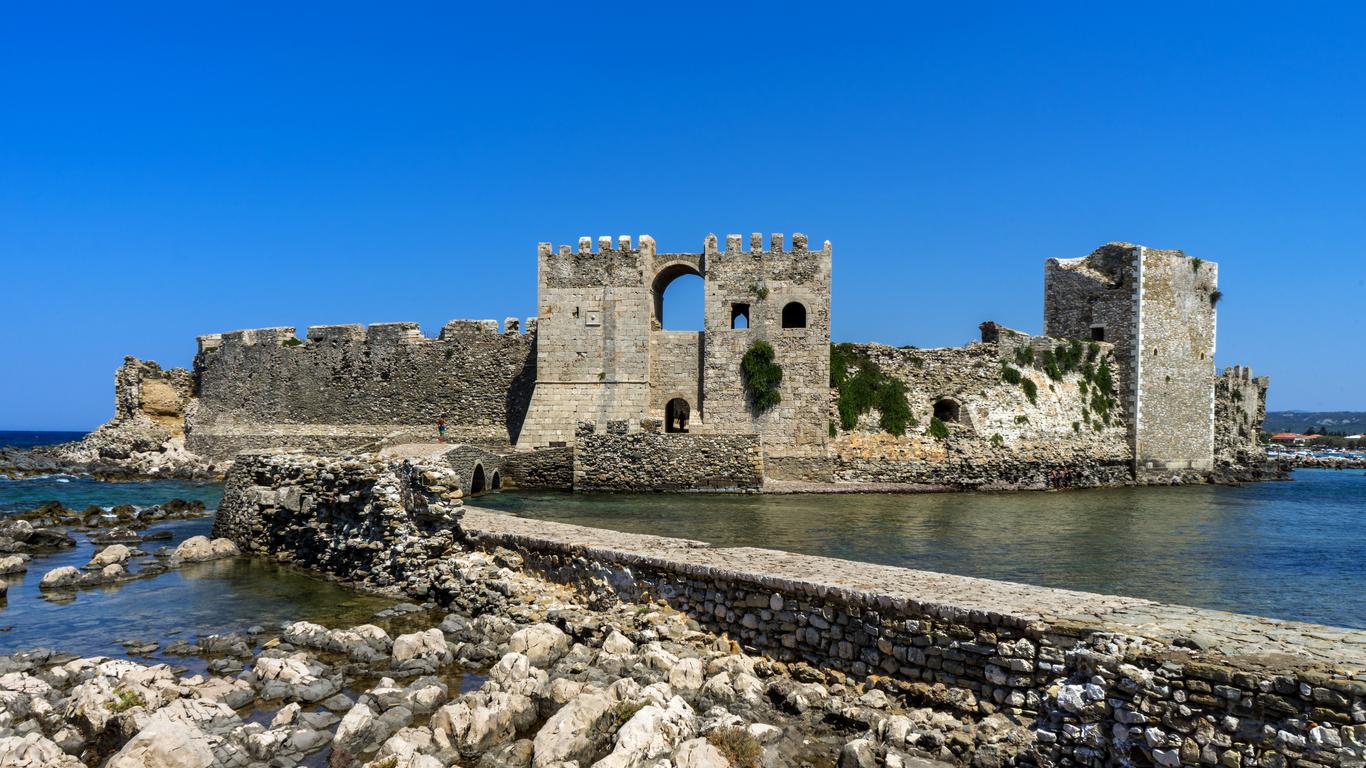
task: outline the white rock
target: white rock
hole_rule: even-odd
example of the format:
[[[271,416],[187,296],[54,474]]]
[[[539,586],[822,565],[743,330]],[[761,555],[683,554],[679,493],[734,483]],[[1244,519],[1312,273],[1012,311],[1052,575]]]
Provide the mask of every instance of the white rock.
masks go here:
[[[718,749],[703,738],[697,738],[685,742],[678,747],[673,756],[673,761],[675,768],[731,768],[731,764]]]
[[[452,655],[446,643],[444,635],[440,629],[434,628],[421,632],[401,635],[393,641],[392,658],[397,664],[415,659],[430,661],[442,666],[451,662]]]
[[[107,768],[209,768],[216,764],[213,749],[219,740],[206,734],[191,724],[165,719],[154,719],[131,739],[107,764]]]
[[[30,733],[22,737],[14,736],[0,738],[0,766],[19,768],[83,768],[83,764],[79,759],[65,754],[59,746],[39,733]]]
[[[366,703],[360,702],[351,708],[339,724],[334,737],[335,746],[354,754],[358,754],[381,740],[381,728],[374,713]]]
[[[7,574],[18,573],[26,571],[29,558],[28,554],[15,554],[0,558],[0,575]]]
[[[669,672],[669,685],[676,691],[685,695],[697,691],[702,687],[704,680],[704,668],[701,660],[696,658],[687,658],[679,661]]]
[[[670,754],[676,746],[696,735],[696,717],[691,707],[679,697],[674,697],[664,709],[654,705],[647,705],[636,712],[618,731],[614,748],[608,756],[594,764],[594,768],[634,768],[647,762]]]
[[[568,636],[556,626],[545,623],[540,623],[514,632],[509,641],[509,649],[514,652],[524,653],[536,667],[550,666],[568,651],[570,643]]]
[[[129,548],[122,544],[113,544],[103,549],[94,556],[87,565],[86,569],[97,570],[109,565],[119,563],[125,563],[131,555]]]
[[[72,566],[64,566],[49,571],[42,576],[39,585],[40,589],[62,588],[72,586],[80,582],[81,574],[79,570]]]
[[[606,730],[613,703],[604,693],[586,693],[580,695],[562,707],[552,715],[535,735],[533,768],[547,768],[557,763],[585,760],[595,752],[597,741]]]
[[[240,554],[237,546],[229,540],[220,538],[211,540],[204,536],[194,536],[181,543],[173,552],[173,559],[185,562],[200,562],[235,556]]]
[[[626,637],[618,631],[613,630],[603,643],[602,648],[603,652],[616,655],[625,655],[634,652],[634,644]]]

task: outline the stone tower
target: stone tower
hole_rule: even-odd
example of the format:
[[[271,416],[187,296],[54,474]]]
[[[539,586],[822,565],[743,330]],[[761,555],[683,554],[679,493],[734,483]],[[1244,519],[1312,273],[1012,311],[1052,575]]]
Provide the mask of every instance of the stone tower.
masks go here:
[[[1045,268],[1045,334],[1050,336],[1101,340],[1113,343],[1122,369],[1123,397],[1129,420],[1129,438],[1135,459],[1135,473],[1169,470],[1211,470],[1214,464],[1214,365],[1218,266],[1173,250],[1161,250],[1125,243],[1108,243],[1084,258],[1047,260]]]
[[[580,238],[577,248],[539,244],[536,383],[527,417],[516,445],[521,449],[574,442],[575,422],[590,421],[603,430],[609,422],[626,422],[628,429],[639,429],[642,421],[658,420],[666,428],[705,434],[759,434],[777,477],[790,458],[793,466],[823,455],[828,441],[831,250],[828,241],[821,250],[810,250],[806,236],[796,233],[788,250],[783,235],[774,234],[766,249],[761,235],[753,234],[746,249],[740,235],[729,235],[722,251],[714,235],[708,236],[700,253],[657,253],[653,239],[642,235],[635,247],[628,236],[599,238],[596,252],[591,238]],[[756,340],[769,341],[783,370],[782,401],[769,411],[757,413],[749,406],[740,371],[740,360]],[[704,320],[702,332],[664,330],[661,321],[664,291],[675,278],[690,274],[704,279]]]

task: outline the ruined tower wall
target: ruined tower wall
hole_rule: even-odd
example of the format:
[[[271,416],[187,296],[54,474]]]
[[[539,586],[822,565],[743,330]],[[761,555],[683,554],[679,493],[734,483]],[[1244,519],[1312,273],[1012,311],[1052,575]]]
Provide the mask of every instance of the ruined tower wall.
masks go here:
[[[1055,382],[1041,368],[1015,363],[1015,349],[1024,345],[1041,352],[1067,342],[1006,331],[999,340],[956,348],[926,349],[895,348],[877,344],[849,345],[854,352],[869,359],[885,373],[905,384],[913,422],[902,437],[881,430],[876,407],[862,417],[854,430],[840,431],[832,446],[834,481],[984,489],[1045,488],[1052,470],[1068,470],[1073,486],[1122,484],[1130,479],[1131,457],[1128,447],[1125,412],[1117,402],[1107,426],[1088,406],[1093,389],[1079,372],[1070,372]],[[948,400],[958,404],[959,420],[947,422],[948,438],[940,439],[927,433],[936,401]],[[1010,384],[1001,377],[1005,364],[1036,384],[1035,402],[1031,402],[1021,384]],[[1114,360],[1113,346],[1098,343],[1096,360]],[[1116,387],[1123,383],[1116,371]]]
[[[794,234],[791,249],[785,249],[783,234],[772,235],[766,250],[759,234],[752,234],[747,250],[738,235],[728,236],[725,250],[717,249],[715,239],[708,239],[705,257],[705,362],[703,372],[704,407],[710,432],[757,433],[762,437],[769,476],[781,479],[815,479],[828,476],[829,341],[830,335],[831,250],[828,241],[820,250],[810,250],[806,236]],[[775,361],[782,367],[781,402],[766,412],[756,413],[751,407],[741,371],[742,358],[757,339],[767,341],[775,350]],[[800,303],[805,313],[805,327],[783,328],[783,310],[792,302]],[[748,305],[749,328],[733,329],[731,319],[736,304]]]
[[[1241,468],[1261,467],[1267,463],[1266,445],[1261,443],[1260,438],[1266,415],[1266,398],[1269,385],[1269,377],[1253,377],[1250,367],[1234,366],[1226,369],[1216,378],[1215,395],[1215,464],[1220,467]]]
[[[1215,312],[1211,293],[1217,289],[1217,264],[1188,258],[1181,252],[1144,248],[1142,252],[1139,345],[1136,460],[1139,471],[1192,469],[1206,472],[1213,468]]]
[[[337,449],[408,440],[435,440],[437,417],[446,418],[449,440],[491,446],[508,446],[521,426],[535,375],[535,333],[519,333],[513,320],[509,332],[499,333],[497,321],[450,321],[437,339],[424,338],[417,323],[390,323],[309,327],[307,340],[299,339],[290,327],[238,331],[200,337],[194,372],[197,399],[187,419],[187,445],[191,451],[212,459],[225,459],[245,448],[292,447]]]
[[[1215,312],[1218,265],[1187,257],[1182,251],[1153,249],[1125,243],[1109,243],[1082,259],[1048,259],[1045,271],[1045,334],[1052,336],[1087,339],[1100,328],[1106,341],[1112,342],[1125,380],[1125,407],[1130,416],[1129,438],[1138,473],[1188,470],[1205,471],[1213,468]]]

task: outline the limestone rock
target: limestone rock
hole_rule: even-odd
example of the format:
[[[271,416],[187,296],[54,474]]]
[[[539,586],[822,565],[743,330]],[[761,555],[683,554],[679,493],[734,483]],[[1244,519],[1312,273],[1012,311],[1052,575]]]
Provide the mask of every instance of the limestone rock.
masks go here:
[[[696,738],[683,742],[673,754],[673,761],[675,768],[731,768],[731,763],[718,749],[703,738]]]
[[[131,552],[128,547],[122,544],[113,544],[103,549],[92,557],[91,561],[84,567],[91,570],[99,570],[109,565],[126,563],[131,556]]]
[[[401,664],[415,660],[427,661],[440,666],[452,662],[452,655],[446,643],[444,635],[440,629],[434,628],[421,632],[401,635],[393,641],[392,657],[395,663]]]
[[[516,631],[509,640],[509,647],[511,651],[525,654],[533,665],[540,667],[549,666],[565,655],[570,645],[569,637],[555,625],[541,623]]]
[[[610,720],[608,716],[613,705],[611,700],[603,693],[586,693],[580,695],[562,707],[549,718],[534,737],[533,768],[547,768],[558,763],[574,761],[583,761],[591,757],[598,741],[605,732]]]
[[[69,588],[77,585],[81,582],[82,576],[79,570],[72,566],[64,566],[49,571],[43,575],[39,585],[40,589],[54,589]]]
[[[220,538],[211,540],[204,536],[194,536],[184,541],[174,550],[172,558],[182,562],[201,562],[240,555],[237,545],[228,540]]]

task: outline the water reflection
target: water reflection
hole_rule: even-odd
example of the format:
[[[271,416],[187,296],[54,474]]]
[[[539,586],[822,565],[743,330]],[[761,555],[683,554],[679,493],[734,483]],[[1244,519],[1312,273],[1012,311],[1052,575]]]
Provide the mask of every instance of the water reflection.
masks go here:
[[[1126,488],[1058,493],[798,496],[584,495],[519,492],[483,496],[477,504],[525,516],[627,531],[699,539],[723,546],[756,546],[1066,588],[1128,595],[1178,603],[1356,627],[1366,626],[1366,476],[1327,470],[1297,471],[1297,481],[1233,487]]]

